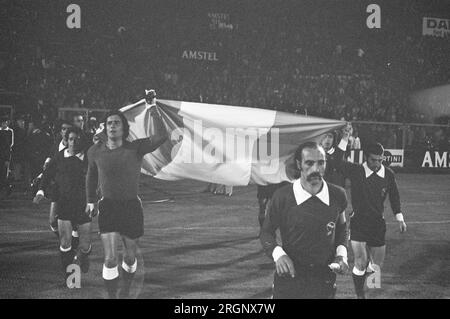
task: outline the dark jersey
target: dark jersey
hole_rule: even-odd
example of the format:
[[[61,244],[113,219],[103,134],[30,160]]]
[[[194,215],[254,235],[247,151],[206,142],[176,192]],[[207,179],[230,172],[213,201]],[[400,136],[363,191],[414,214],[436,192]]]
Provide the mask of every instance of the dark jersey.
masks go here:
[[[384,177],[381,177],[377,174],[373,172],[369,177],[366,177],[364,166],[360,164],[356,164],[347,162],[342,162],[341,169],[344,175],[350,179],[351,183],[351,190],[352,204],[355,218],[363,218],[368,221],[378,221],[383,218],[384,207],[384,203],[388,194],[391,205],[394,214],[400,213],[401,209],[400,198],[394,172],[389,167],[384,167]]]
[[[297,205],[293,189],[293,185],[287,185],[279,189],[275,192],[269,205],[266,218],[260,236],[261,242],[266,253],[271,257],[273,250],[277,245],[275,233],[279,228],[282,242],[282,248],[293,261],[297,263],[306,265],[313,264],[322,266],[330,263],[334,259],[336,245],[335,240],[335,226],[338,222],[339,216],[345,209],[347,205],[347,200],[345,192],[341,187],[327,183],[329,195],[329,206],[324,203],[316,196],[311,197],[299,205]]]
[[[327,182],[343,187],[345,186],[345,177],[339,169],[339,163],[344,161],[345,152],[338,147],[337,147],[326,153],[326,167],[325,171],[324,178]]]
[[[85,181],[87,170],[87,158],[82,152],[80,156],[75,156],[65,157],[65,150],[62,150],[53,158],[44,174],[43,175],[41,183],[41,189],[46,189],[52,180],[54,180],[58,191],[59,200],[73,200],[85,202]]]
[[[97,184],[99,185],[103,197],[115,200],[125,200],[136,199],[138,192],[138,182],[141,170],[143,156],[148,153],[152,152],[157,148],[151,138],[145,138],[132,141],[124,141],[121,147],[114,149],[109,149],[105,143],[94,144],[88,151],[89,163],[88,173],[86,181],[86,187],[88,202],[92,203],[96,201],[96,196]]]

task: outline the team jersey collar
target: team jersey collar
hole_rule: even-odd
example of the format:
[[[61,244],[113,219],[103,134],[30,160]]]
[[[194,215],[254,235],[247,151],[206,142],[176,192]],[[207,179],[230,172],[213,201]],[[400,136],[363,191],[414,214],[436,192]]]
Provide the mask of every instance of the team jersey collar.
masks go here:
[[[69,153],[68,149],[65,149],[64,152],[64,157],[66,158],[74,156],[78,157],[82,162],[84,159],[84,153],[82,152],[78,153],[74,155],[69,154]]]
[[[61,140],[58,147],[58,150],[61,151],[67,147],[68,146],[64,145],[63,140]]]
[[[374,174],[374,171],[373,171],[368,167],[367,162],[364,162],[362,166],[363,166],[365,173],[366,178],[367,178],[372,175],[373,172]],[[379,177],[384,178],[385,176],[385,169],[384,165],[381,165],[381,167],[376,173]]]
[[[333,147],[331,147],[327,152],[327,154],[331,155],[335,152],[335,148]]]
[[[293,190],[295,198],[298,206],[313,196],[303,188],[301,184],[300,179],[298,179],[294,181],[293,186]],[[324,180],[323,182],[323,186],[320,192],[315,195],[318,198],[325,204],[328,206],[330,205],[329,194],[329,190],[326,182]]]

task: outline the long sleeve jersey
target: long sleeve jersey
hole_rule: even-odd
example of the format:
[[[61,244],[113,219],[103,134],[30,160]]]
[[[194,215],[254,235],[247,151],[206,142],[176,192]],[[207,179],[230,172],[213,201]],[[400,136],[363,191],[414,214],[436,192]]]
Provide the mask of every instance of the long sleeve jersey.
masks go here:
[[[363,217],[369,220],[379,220],[383,218],[384,208],[384,203],[388,194],[393,214],[401,213],[400,197],[394,173],[391,169],[382,165],[381,169],[377,172],[373,172],[367,167],[367,163],[360,164],[356,164],[348,162],[342,162],[340,168],[345,176],[349,178],[351,182],[351,193],[353,210],[357,218]]]
[[[299,179],[293,184],[287,185],[277,190],[270,201],[265,221],[261,231],[260,240],[267,255],[271,258],[274,249],[278,245],[276,239],[276,229],[280,230],[282,248],[293,261],[299,264],[327,265],[335,256],[335,250],[338,245],[345,245],[345,242],[335,242],[335,230],[341,213],[345,211],[347,200],[345,192],[342,188],[332,184],[325,183],[321,192],[315,196],[306,197],[299,204],[296,198],[294,187],[300,187]]]
[[[132,142],[124,141],[121,147],[114,149],[109,149],[104,142],[92,145],[88,152],[88,159],[89,163],[86,181],[86,195],[89,203],[95,202],[97,198],[96,193],[97,187],[99,184],[101,193],[104,198],[119,200],[127,200],[136,198],[138,194],[138,184],[142,164],[143,156],[154,151],[157,147],[151,138],[133,140]]]
[[[62,200],[72,200],[85,201],[85,181],[87,169],[87,160],[85,154],[81,153],[71,156],[68,153],[66,148],[56,154],[45,171],[42,178],[40,189],[47,189],[53,179],[56,183],[58,194],[58,198]]]

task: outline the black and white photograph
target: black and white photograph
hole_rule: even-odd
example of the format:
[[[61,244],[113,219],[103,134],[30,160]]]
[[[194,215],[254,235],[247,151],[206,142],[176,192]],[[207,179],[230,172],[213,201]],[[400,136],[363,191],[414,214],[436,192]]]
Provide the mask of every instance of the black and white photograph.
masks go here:
[[[280,316],[285,299],[450,299],[450,0],[5,0],[0,0],[0,299],[144,299],[171,300],[164,317],[174,318],[249,315]]]

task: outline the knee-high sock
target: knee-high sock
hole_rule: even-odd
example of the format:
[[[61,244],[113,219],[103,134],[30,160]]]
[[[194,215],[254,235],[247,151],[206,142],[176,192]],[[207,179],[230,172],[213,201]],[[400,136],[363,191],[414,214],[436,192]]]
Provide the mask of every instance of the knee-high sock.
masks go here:
[[[135,273],[137,269],[137,260],[136,258],[132,266],[128,265],[124,260],[122,264],[123,274],[123,286],[119,294],[120,299],[121,298],[128,298],[129,296],[130,289]]]
[[[364,288],[365,280],[365,270],[361,271],[355,267],[354,266],[352,275],[355,288],[355,291],[358,298],[365,298]]]
[[[61,260],[63,272],[67,273],[67,267],[71,264],[73,263],[74,254],[72,248],[72,247],[65,248],[61,247],[60,246],[60,250]]]
[[[79,243],[79,236],[77,231],[72,231],[72,246],[73,250],[77,250]]]
[[[107,268],[105,264],[103,267],[103,277],[105,285],[108,295],[109,299],[117,299],[117,292],[118,288],[119,276],[118,267],[116,266],[112,268]]]

